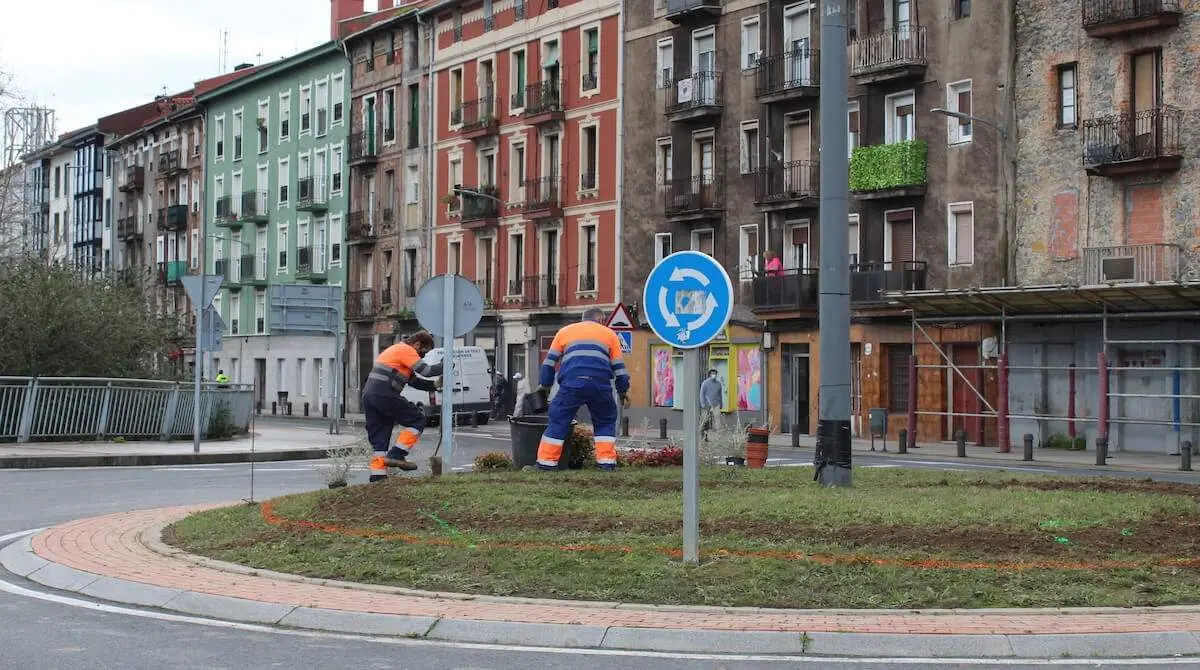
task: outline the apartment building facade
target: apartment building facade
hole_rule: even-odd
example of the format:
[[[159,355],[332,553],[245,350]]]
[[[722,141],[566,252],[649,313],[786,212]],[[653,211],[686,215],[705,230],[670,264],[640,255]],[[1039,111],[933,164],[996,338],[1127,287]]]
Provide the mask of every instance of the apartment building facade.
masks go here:
[[[75,259],[73,246],[72,225],[74,206],[72,167],[75,155],[73,143],[77,136],[88,130],[84,129],[64,133],[52,144],[24,158],[34,181],[40,180],[43,192],[38,207],[41,217],[42,226],[40,230],[34,230],[32,234],[39,238],[29,246],[40,246],[42,257],[51,263],[73,263]]]
[[[347,292],[345,309],[348,336],[347,407],[358,412],[361,389],[378,353],[394,342],[397,333],[413,326],[413,308],[417,290],[429,272],[427,216],[431,213],[426,178],[430,140],[426,122],[428,107],[426,64],[427,43],[414,8],[384,10],[352,21],[358,29],[342,38],[351,59],[350,128],[348,151],[350,201],[346,227]]]
[[[332,41],[257,69],[251,73],[195,97],[204,110],[204,236],[206,270],[226,278],[214,304],[227,328],[219,351],[213,354],[213,370],[221,369],[237,383],[255,383],[262,403],[284,391],[294,405],[332,403],[335,359],[341,336],[273,334],[271,287],[278,285],[344,285],[343,243],[347,209],[346,142],[348,136],[349,68],[340,44]]]
[[[29,254],[42,258],[47,257],[51,199],[51,174],[49,158],[35,154],[23,158],[24,178],[24,215],[19,232],[20,238],[10,242],[14,247],[10,252]]]
[[[462,342],[484,347],[500,372],[530,375],[541,362],[556,331],[591,305],[611,309],[617,301],[622,234],[618,217],[620,145],[621,38],[620,3],[613,0],[560,0],[556,2],[495,2],[478,0],[436,3],[422,12],[433,20],[435,48],[432,60],[436,144],[430,198],[435,206],[433,238],[434,274],[458,273],[476,282],[485,300],[484,320]]]
[[[810,1],[714,2],[710,0],[667,0],[628,9],[626,61],[655,63],[656,78],[630,79],[625,91],[628,117],[656,121],[626,127],[626,212],[644,227],[636,237],[654,237],[653,248],[626,249],[626,300],[638,301],[636,288],[656,261],[675,250],[697,249],[721,259],[740,290],[729,336],[708,348],[708,366],[721,372],[729,389],[725,410],[755,413],[785,432],[815,433],[818,389],[819,184],[820,3]],[[893,415],[892,432],[902,426],[908,403],[908,358],[947,355],[965,362],[980,355],[982,330],[943,328],[932,343],[913,343],[910,320],[886,294],[892,291],[1003,284],[1003,196],[998,175],[1003,164],[1001,136],[970,121],[930,112],[934,108],[984,117],[1003,106],[1006,34],[1012,16],[1003,5],[925,0],[853,0],[849,1],[847,136],[850,152],[850,239],[854,428],[865,435],[867,409],[880,406]],[[645,348],[634,347],[638,365],[646,372],[647,406],[678,408],[679,356],[647,333]],[[935,375],[919,388],[939,408],[953,396],[948,375]],[[763,252],[778,253],[786,269],[782,277],[763,277]],[[949,435],[948,421],[921,416],[926,437]],[[655,164],[633,160],[655,151]]]

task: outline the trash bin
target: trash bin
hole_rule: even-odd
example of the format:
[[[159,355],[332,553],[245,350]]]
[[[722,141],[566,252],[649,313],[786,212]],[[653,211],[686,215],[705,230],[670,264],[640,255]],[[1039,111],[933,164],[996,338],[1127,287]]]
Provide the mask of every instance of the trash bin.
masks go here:
[[[870,434],[873,436],[887,436],[887,430],[888,416],[886,408],[870,408],[868,411],[870,427]]]
[[[548,424],[549,417],[545,414],[537,414],[518,417],[509,417],[511,444],[511,454],[514,467],[519,470],[528,465],[536,467],[538,447]],[[568,470],[571,456],[569,444],[564,443],[562,454],[559,461],[558,470]]]

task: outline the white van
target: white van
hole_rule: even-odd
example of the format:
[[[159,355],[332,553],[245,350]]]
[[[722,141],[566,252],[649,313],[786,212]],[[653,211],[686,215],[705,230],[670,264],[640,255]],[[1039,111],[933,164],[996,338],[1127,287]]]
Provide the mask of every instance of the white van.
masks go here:
[[[480,346],[454,347],[452,373],[446,377],[446,383],[453,379],[452,393],[453,409],[455,416],[468,416],[472,413],[477,414],[480,425],[487,423],[491,410],[490,389],[493,381],[489,371],[489,362],[485,350]],[[422,391],[406,385],[402,393],[405,398],[421,407],[432,424],[436,424],[440,417],[440,393]],[[424,356],[424,361],[430,365],[435,365],[443,360],[443,348],[434,348]]]

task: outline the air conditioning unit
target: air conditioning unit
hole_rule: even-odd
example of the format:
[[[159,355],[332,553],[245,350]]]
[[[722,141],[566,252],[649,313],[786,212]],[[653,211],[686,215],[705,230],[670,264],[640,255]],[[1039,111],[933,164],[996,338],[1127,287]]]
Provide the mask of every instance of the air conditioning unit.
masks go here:
[[[1137,269],[1136,258],[1132,256],[1112,257],[1101,259],[1100,276],[1101,282],[1127,282],[1134,281],[1137,276]]]

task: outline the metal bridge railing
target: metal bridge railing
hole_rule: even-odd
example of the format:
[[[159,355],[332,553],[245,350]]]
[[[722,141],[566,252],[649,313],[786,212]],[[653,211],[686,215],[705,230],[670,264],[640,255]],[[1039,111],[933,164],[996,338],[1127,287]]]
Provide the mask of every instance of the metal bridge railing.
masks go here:
[[[95,378],[0,377],[0,442],[59,441],[105,439],[113,437],[165,440],[192,436],[194,422],[195,394],[193,383],[144,380]],[[201,431],[206,436],[218,430],[248,431],[253,409],[253,389],[252,385],[203,383],[200,392]]]

